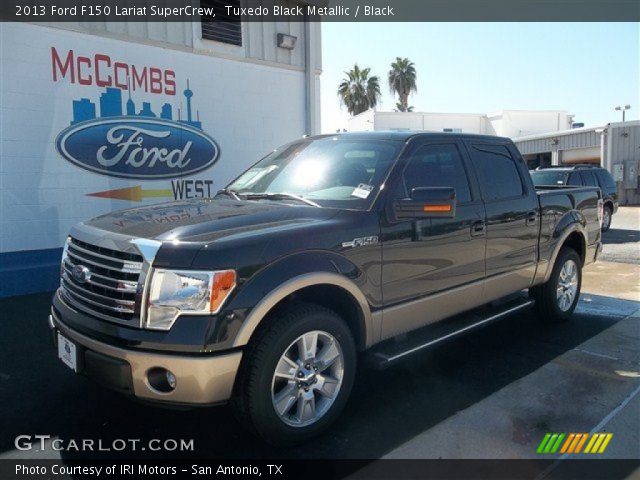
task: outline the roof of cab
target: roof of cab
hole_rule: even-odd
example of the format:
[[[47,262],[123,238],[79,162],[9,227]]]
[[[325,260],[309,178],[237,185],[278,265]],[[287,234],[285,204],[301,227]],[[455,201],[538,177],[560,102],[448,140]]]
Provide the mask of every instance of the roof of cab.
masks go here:
[[[458,138],[465,139],[511,141],[509,138],[489,135],[485,135],[464,133],[456,133],[432,131],[360,131],[358,132],[341,132],[333,134],[325,134],[308,137],[309,138],[319,138],[334,137],[360,139],[390,140],[401,141],[405,142],[413,138],[419,137],[422,138],[437,137]]]

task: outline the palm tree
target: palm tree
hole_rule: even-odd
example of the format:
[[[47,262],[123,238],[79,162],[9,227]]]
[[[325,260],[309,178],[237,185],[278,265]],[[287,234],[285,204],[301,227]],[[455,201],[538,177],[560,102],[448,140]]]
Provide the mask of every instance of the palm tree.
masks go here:
[[[360,68],[356,63],[350,71],[345,72],[346,77],[343,79],[338,88],[338,94],[342,104],[346,106],[351,115],[356,115],[376,106],[380,100],[381,94],[379,80],[378,76],[369,76],[370,72],[370,68]]]
[[[393,94],[397,93],[400,101],[396,104],[397,110],[403,112],[412,111],[413,107],[408,107],[408,97],[413,92],[417,92],[417,86],[416,82],[417,76],[414,64],[407,58],[403,58],[397,57],[395,61],[391,64],[391,68],[388,74],[388,81],[391,93]]]

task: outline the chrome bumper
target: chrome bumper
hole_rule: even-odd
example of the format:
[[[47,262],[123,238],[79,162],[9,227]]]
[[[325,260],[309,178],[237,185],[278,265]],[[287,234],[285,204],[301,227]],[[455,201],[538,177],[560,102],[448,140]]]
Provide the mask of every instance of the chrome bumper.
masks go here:
[[[243,352],[236,352],[211,356],[180,356],[127,350],[97,341],[70,329],[52,314],[49,318],[49,327],[86,349],[100,354],[126,362],[131,367],[131,378],[134,397],[150,401],[184,405],[208,405],[225,402],[230,399],[234,383]],[[176,388],[169,392],[158,391],[149,384],[148,374],[150,370],[158,367],[168,370],[174,374],[176,379]]]

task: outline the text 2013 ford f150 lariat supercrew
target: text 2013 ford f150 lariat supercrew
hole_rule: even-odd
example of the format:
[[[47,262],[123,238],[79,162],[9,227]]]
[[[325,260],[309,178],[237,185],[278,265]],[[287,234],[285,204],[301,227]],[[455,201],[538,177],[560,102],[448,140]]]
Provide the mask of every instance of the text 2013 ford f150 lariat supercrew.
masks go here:
[[[183,405],[211,405],[232,400],[241,419],[269,442],[290,443],[304,440],[328,427],[342,411],[353,385],[358,352],[369,350],[367,356],[383,365],[534,303],[542,321],[562,321],[572,315],[580,292],[582,267],[595,261],[601,248],[602,197],[598,187],[534,188],[526,166],[510,139],[458,134],[397,132],[368,132],[303,138],[273,151],[212,198],[152,205],[107,214],[74,226],[64,247],[60,287],[55,295],[49,321],[61,360],[75,371],[98,380],[112,388],[147,401]],[[387,340],[413,330],[402,343]],[[513,295],[528,289],[529,296]]]

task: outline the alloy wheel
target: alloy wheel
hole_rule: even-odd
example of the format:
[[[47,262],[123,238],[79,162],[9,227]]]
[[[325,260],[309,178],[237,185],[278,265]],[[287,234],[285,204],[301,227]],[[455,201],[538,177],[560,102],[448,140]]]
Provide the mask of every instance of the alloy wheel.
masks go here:
[[[556,293],[558,307],[564,312],[568,311],[571,307],[575,299],[578,287],[578,268],[574,260],[568,259],[562,267],[560,271]]]
[[[277,363],[273,377],[271,390],[273,407],[281,420],[289,426],[302,427],[315,423],[330,409],[338,395],[344,376],[344,359],[340,343],[330,334],[323,331],[311,331],[302,335],[289,345]]]

